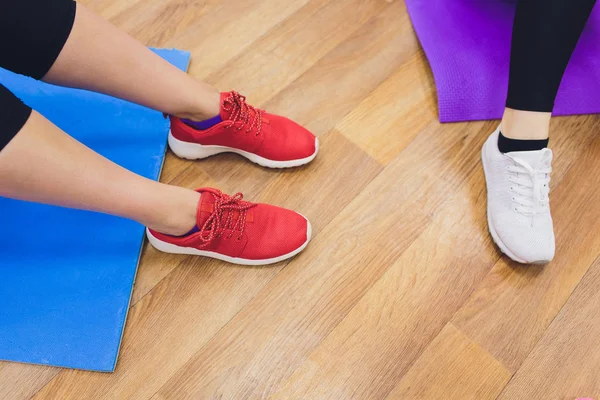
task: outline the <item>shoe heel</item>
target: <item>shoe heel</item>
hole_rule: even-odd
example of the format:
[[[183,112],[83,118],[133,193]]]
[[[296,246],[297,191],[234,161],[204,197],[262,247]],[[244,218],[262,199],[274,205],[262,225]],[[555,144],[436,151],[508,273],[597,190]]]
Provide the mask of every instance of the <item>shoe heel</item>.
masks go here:
[[[216,154],[224,152],[223,148],[220,146],[204,146],[200,144],[186,142],[176,139],[169,131],[168,142],[170,148],[177,156],[181,158],[193,160],[206,158]]]
[[[186,249],[178,246],[163,242],[158,239],[151,234],[148,228],[146,228],[146,236],[150,244],[156,249],[162,252],[176,254],[189,254]]]

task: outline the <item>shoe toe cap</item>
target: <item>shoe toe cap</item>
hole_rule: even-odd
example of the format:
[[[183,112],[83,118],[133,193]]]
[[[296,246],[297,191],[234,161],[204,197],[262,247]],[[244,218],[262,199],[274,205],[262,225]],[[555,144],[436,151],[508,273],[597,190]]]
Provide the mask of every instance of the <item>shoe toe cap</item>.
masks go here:
[[[496,222],[494,228],[501,243],[498,244],[504,252],[516,261],[524,263],[543,263],[551,261],[554,257],[555,253],[555,239],[551,220],[539,221],[532,221],[531,218],[521,218],[516,224],[514,220],[510,222],[500,223]]]
[[[306,244],[310,239],[311,227],[307,219],[303,216],[293,211],[278,207],[264,204],[259,204],[256,208],[256,223],[248,233],[249,239],[244,252],[244,256],[248,258],[266,260],[285,256],[297,250]]]
[[[261,150],[268,158],[280,160],[295,160],[307,158],[313,156],[318,149],[318,140],[310,131],[298,124],[284,117],[276,116],[272,116],[270,120],[269,133],[269,138],[262,143]]]

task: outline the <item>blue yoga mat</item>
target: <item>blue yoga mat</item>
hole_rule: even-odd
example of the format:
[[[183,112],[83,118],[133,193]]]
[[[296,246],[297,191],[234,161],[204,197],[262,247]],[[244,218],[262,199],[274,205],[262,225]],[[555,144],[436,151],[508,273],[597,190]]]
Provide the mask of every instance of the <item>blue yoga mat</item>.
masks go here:
[[[113,371],[115,367],[144,235],[144,228],[140,224],[117,217],[0,198],[0,359],[5,360],[107,372]],[[80,90],[62,88],[46,84],[0,69],[0,82],[31,106],[78,140],[115,162],[145,177],[158,180],[165,152],[169,125],[162,113],[107,96]],[[154,50],[162,57],[183,70],[187,69],[190,53],[177,50]]]

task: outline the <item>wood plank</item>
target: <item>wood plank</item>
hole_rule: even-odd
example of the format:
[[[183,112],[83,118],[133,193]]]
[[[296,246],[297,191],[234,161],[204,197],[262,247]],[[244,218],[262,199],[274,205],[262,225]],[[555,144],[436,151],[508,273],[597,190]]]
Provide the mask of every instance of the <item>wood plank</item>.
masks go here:
[[[242,187],[249,183],[248,193],[258,201],[270,203],[296,210],[307,216],[319,216],[310,218],[314,232],[319,233],[359,194],[362,189],[368,185],[384,168],[336,131],[331,131],[321,137],[322,147],[321,154],[307,167],[300,169],[283,171],[269,179],[261,179],[262,172],[244,180]],[[341,182],[351,183],[353,187],[346,187],[342,190],[339,186]]]
[[[414,139],[417,134],[422,131],[429,122],[437,118],[437,106],[435,102],[435,86],[423,51],[418,51],[389,78],[385,81],[337,124],[336,128],[348,138],[381,163],[387,164]]]
[[[163,45],[167,47],[178,47],[191,51],[195,56],[190,64],[189,73],[199,79],[203,79],[221,68],[230,60],[241,53],[259,38],[286,19],[290,17],[307,4],[309,0],[282,1],[274,0],[248,0],[241,2],[237,0],[222,0],[214,10],[196,19],[192,25],[180,34],[175,35]],[[243,69],[244,65],[238,67]]]
[[[167,42],[177,36],[185,33],[188,29],[192,29],[200,23],[209,25],[214,29],[218,29],[217,21],[211,19],[211,15],[218,15],[219,9],[223,2],[219,0],[204,0],[200,2],[185,0],[145,0],[130,3],[128,7],[115,14],[115,10],[111,10],[112,14],[110,21],[128,33],[148,46],[161,47]]]
[[[546,266],[526,266],[514,264],[505,258],[501,259],[452,321],[455,325],[494,356],[512,371],[516,371],[522,362],[541,337],[600,251],[600,238],[596,233],[600,227],[600,212],[597,207],[588,206],[600,202],[600,191],[595,190],[600,182],[600,165],[597,161],[600,154],[600,140],[596,139],[586,145],[582,154],[572,160],[573,164],[561,184],[552,191],[552,204],[557,242],[557,254],[555,260]],[[580,132],[584,137],[597,131],[597,120],[594,116],[594,124],[587,125],[590,133]],[[575,147],[582,147],[581,144],[570,144]],[[571,136],[573,131],[567,131]]]
[[[355,108],[367,96],[400,67],[413,57],[418,50],[418,44],[403,2],[392,2],[389,7],[384,9],[381,13],[367,22],[316,64],[264,105],[267,109],[290,118],[304,125],[315,134],[319,135],[333,128],[344,116]],[[305,99],[301,103],[293,99]]]
[[[92,11],[105,19],[110,20],[114,19],[118,15],[142,0],[78,0],[78,2],[83,4],[87,7]]]
[[[213,398],[264,398],[275,392],[279,386],[328,335],[369,289],[428,225],[429,217],[466,178],[478,157],[469,150],[474,143],[483,143],[481,129],[490,130],[489,124],[474,124],[468,126],[434,124],[420,135],[347,207],[325,228],[307,256],[292,263],[274,279],[222,330],[177,373],[160,391],[155,398]],[[440,152],[429,152],[430,148],[439,144]],[[427,179],[431,173],[439,177],[435,181]]]
[[[35,365],[7,362],[0,362],[0,399],[15,400],[22,400],[29,399],[43,387],[62,370],[57,368]]]
[[[432,342],[397,386],[386,399],[461,400],[470,400],[495,399],[509,380],[512,374],[484,350],[463,334],[451,324],[447,324],[441,332]],[[488,377],[482,381],[481,376]]]
[[[242,93],[251,94],[251,99],[254,104],[262,105],[308,70],[319,60],[359,29],[365,22],[385,9],[395,12],[399,9],[379,0],[344,0],[340,1],[314,0],[248,47],[244,52],[230,61],[221,69],[207,77],[207,81],[217,86],[228,90],[234,88]]]
[[[273,399],[302,398],[334,399],[339,397],[378,399],[385,398],[425,348],[435,337],[493,265],[498,257],[486,232],[479,228],[485,220],[485,194],[481,170],[471,170],[469,182],[460,186],[424,231],[388,269],[346,317],[282,386]]]
[[[183,159],[176,156],[169,150],[167,150],[163,166],[160,177],[160,182],[171,184],[180,174],[184,174],[185,170],[197,164],[197,162]]]
[[[553,399],[600,398],[600,350],[597,345],[600,337],[600,292],[600,259],[597,258],[544,336],[527,358],[499,399]]]

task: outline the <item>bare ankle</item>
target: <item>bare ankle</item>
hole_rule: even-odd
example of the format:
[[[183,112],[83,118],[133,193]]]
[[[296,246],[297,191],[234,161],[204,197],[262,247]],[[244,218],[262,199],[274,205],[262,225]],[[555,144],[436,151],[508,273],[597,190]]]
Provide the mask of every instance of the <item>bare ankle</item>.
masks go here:
[[[162,207],[161,212],[157,212],[153,221],[146,224],[149,228],[165,234],[177,236],[184,235],[193,229],[196,225],[196,219],[197,207],[200,197],[200,193],[187,189],[176,187],[171,187],[173,191],[166,200],[166,204]]]
[[[549,133],[549,126],[551,113],[525,111],[506,108],[502,119],[501,128],[502,134],[506,137],[513,139],[528,140],[548,139]]]
[[[209,87],[201,91],[201,93],[195,93],[194,98],[190,101],[190,105],[180,112],[173,114],[177,117],[191,120],[197,122],[212,118],[220,114],[220,93],[214,89]]]

